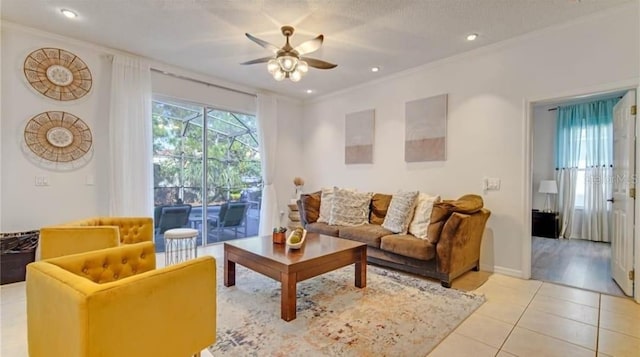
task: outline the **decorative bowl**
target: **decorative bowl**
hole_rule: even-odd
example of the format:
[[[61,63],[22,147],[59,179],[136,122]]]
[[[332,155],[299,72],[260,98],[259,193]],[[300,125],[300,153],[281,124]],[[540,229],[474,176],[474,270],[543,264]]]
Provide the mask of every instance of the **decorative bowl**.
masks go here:
[[[292,236],[295,231],[292,231],[290,235],[287,238],[286,242],[286,246],[292,249],[300,249],[304,243],[306,237],[307,231],[303,229],[302,237],[301,238],[300,242],[296,243],[290,243]]]

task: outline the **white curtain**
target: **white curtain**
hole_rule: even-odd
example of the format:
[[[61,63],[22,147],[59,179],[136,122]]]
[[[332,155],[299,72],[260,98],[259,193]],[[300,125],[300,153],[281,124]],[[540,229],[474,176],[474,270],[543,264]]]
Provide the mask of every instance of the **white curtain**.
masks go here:
[[[117,216],[148,216],[152,215],[153,199],[152,139],[151,118],[151,102],[152,98],[150,68],[147,63],[137,58],[120,55],[114,55],[112,63],[111,94],[109,122],[110,174],[110,214]]]
[[[277,100],[275,96],[271,94],[258,93],[257,100],[257,123],[259,134],[261,163],[263,183],[259,233],[261,235],[267,235],[271,234],[273,228],[280,225],[279,219],[277,195],[274,185],[274,178],[276,161],[277,139]]]
[[[609,178],[612,178],[613,171],[611,167],[590,167],[585,170],[586,181],[582,223],[579,237],[593,241],[607,242],[611,242],[611,226],[609,225],[610,213],[608,198],[612,197],[612,186]]]
[[[560,238],[571,238],[572,232],[574,226],[573,222],[575,218],[575,201],[576,185],[578,172],[578,168],[565,168],[558,170],[556,180],[558,183],[558,204],[560,215],[561,228],[560,233]]]

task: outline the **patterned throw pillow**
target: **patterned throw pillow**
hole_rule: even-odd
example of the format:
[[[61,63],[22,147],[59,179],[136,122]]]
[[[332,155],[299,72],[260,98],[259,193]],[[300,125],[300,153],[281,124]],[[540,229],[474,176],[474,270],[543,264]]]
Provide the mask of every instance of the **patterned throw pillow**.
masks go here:
[[[401,191],[393,195],[384,221],[382,227],[392,232],[406,234],[410,222],[413,217],[413,213],[416,201],[418,195],[418,191],[405,192]]]
[[[415,211],[411,222],[408,229],[408,232],[418,238],[423,239],[427,239],[428,232],[428,228],[434,203],[440,202],[440,196],[434,196],[424,193],[420,193],[418,196]]]
[[[362,225],[368,223],[369,215],[369,209],[372,193],[359,193],[344,189],[340,189],[336,187],[334,189],[333,204],[329,223],[330,225],[353,226]]]
[[[331,210],[333,205],[333,200],[334,194],[333,192],[334,188],[321,188],[321,197],[319,215],[317,222],[325,223],[329,223],[331,214]]]

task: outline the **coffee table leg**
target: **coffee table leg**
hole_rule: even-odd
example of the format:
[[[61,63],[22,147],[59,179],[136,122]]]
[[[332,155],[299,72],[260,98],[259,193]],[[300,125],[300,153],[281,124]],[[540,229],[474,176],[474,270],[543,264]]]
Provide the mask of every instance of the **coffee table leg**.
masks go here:
[[[355,263],[355,286],[361,288],[366,287],[366,276],[367,264],[366,245],[360,249],[360,257],[359,261]]]
[[[296,319],[296,273],[289,274],[285,273],[281,273],[281,284],[282,288],[281,297],[281,318],[286,321],[290,321]]]
[[[234,286],[235,284],[235,271],[236,263],[228,259],[228,256],[226,251],[224,254],[224,285],[227,287]]]

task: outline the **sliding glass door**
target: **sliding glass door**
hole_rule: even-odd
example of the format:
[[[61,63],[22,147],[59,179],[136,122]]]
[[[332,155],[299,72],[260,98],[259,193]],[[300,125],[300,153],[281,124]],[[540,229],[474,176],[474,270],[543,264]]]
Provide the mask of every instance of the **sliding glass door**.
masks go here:
[[[262,187],[260,159],[255,116],[216,109],[211,107],[162,98],[156,98],[153,102],[153,156],[154,164],[155,238],[157,250],[164,251],[163,234],[166,229],[181,227],[189,227],[199,230],[198,244],[202,245],[258,234],[260,200]],[[178,209],[184,211],[179,219],[167,219],[166,211]]]

